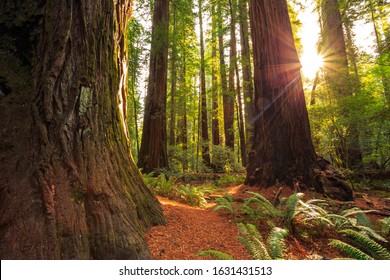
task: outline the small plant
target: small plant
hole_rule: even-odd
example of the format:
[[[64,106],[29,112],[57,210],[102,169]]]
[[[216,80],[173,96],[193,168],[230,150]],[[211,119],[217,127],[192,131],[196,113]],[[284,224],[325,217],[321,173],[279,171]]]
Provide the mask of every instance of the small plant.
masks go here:
[[[233,256],[224,252],[219,251],[215,250],[205,250],[198,253],[197,256],[210,256],[214,258],[214,259],[221,260],[234,260]]]
[[[205,198],[207,194],[211,193],[211,188],[206,186],[207,187],[203,186],[195,187],[188,184],[184,185],[183,184],[178,187],[178,192],[180,195],[185,201],[185,202],[194,206],[205,206],[207,203],[206,198]]]
[[[223,196],[225,197],[219,197],[215,199],[219,204],[212,210],[217,211],[222,209],[225,210],[229,212],[233,215],[235,215],[237,211],[236,207],[234,204],[234,198],[227,193]]]
[[[260,194],[255,192],[246,192],[252,195],[252,197],[246,199],[244,204],[239,208],[247,217],[256,221],[261,218],[265,218],[273,220],[281,217],[283,212],[279,208],[274,206],[269,200]]]
[[[369,260],[374,259],[390,260],[390,253],[381,245],[372,239],[368,236],[360,232],[350,229],[345,229],[338,232],[351,241],[355,246],[342,241],[333,239],[330,241],[330,245],[342,251],[351,257],[357,259]]]
[[[283,253],[285,249],[285,245],[284,238],[288,235],[288,230],[277,227],[274,227],[269,234],[266,244],[264,241],[260,233],[257,229],[253,224],[247,224],[239,223],[238,226],[241,235],[238,237],[240,242],[247,248],[254,259],[260,260],[283,259]]]

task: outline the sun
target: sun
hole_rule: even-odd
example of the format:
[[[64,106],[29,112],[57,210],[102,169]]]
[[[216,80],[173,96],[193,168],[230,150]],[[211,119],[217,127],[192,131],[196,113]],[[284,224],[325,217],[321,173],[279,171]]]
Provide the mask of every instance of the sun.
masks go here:
[[[311,80],[315,78],[315,76],[319,69],[323,66],[324,62],[323,61],[323,57],[318,54],[314,52],[305,52],[302,56],[300,60],[300,61],[302,65],[302,69],[303,75],[307,78]]]

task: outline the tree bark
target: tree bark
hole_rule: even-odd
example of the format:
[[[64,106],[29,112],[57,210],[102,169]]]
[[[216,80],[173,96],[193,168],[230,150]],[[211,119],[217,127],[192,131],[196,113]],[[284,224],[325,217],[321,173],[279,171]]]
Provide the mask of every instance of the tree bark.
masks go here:
[[[176,74],[177,76],[176,69],[177,50],[176,45],[176,30],[177,26],[176,15],[176,8],[174,5],[173,10],[173,28],[172,37],[171,50],[172,48],[171,57],[171,76],[170,107],[170,117],[169,134],[170,136],[169,141],[169,145],[175,145],[175,133],[176,115],[175,111],[176,103],[175,97],[176,91],[176,83],[177,81]]]
[[[212,55],[211,59],[212,67],[212,121],[212,145],[220,145],[220,129],[218,115],[219,117],[219,103],[218,88],[217,65],[217,44],[216,40],[217,32],[217,16],[216,12],[215,5],[212,5],[212,36],[211,41]]]
[[[225,142],[225,146],[229,147],[234,145],[234,138],[233,140],[233,144],[230,138],[230,132],[232,128],[229,124],[229,111],[234,119],[234,113],[230,107],[229,108],[228,95],[227,76],[224,49],[224,42],[223,37],[224,31],[223,22],[222,9],[222,5],[219,0],[217,8],[218,20],[218,44],[219,48],[220,70],[221,86],[223,106],[224,126]],[[234,102],[233,103],[233,111],[234,111]],[[234,97],[233,100],[234,101]]]
[[[250,0],[250,19],[253,47],[254,69],[254,81],[255,91],[254,108],[256,117],[254,125],[254,150],[251,154],[248,166],[251,171],[247,176],[254,176],[254,183],[261,186],[269,186],[279,182],[290,184],[298,177],[302,182],[312,182],[311,170],[315,163],[315,153],[311,138],[308,116],[304,96],[300,72],[301,67],[295,47],[288,12],[286,0]]]
[[[246,145],[247,147],[246,152],[247,154],[253,145],[253,119],[254,121],[253,104],[254,97],[253,94],[253,85],[252,76],[251,61],[249,40],[248,13],[247,0],[239,0],[239,17],[240,31],[241,53],[241,64],[243,76],[243,86],[245,117],[245,123]]]
[[[130,17],[131,1],[4,1],[0,7],[0,80],[9,90],[7,95],[0,97],[0,259],[144,259],[152,257],[143,238],[143,228],[163,223],[164,219],[160,206],[144,183],[131,157],[126,131],[125,118],[126,79],[125,22]]]
[[[202,0],[198,1],[200,32],[200,52],[201,56],[200,83],[200,97],[201,105],[200,103],[201,115],[201,136],[202,154],[202,158],[206,166],[210,166],[211,161],[210,158],[209,140],[208,129],[207,101],[206,98],[206,88],[205,65],[204,42],[203,33],[203,29],[202,6]]]
[[[233,0],[229,0],[230,12],[231,19],[230,26],[230,47],[229,62],[228,85],[228,91],[223,96],[224,108],[224,112],[225,134],[226,146],[234,150],[234,142],[235,138],[234,131],[234,108],[236,92],[235,91],[235,78],[234,80],[236,66],[237,56],[236,46],[235,23],[235,15],[233,10],[234,8],[232,1]]]

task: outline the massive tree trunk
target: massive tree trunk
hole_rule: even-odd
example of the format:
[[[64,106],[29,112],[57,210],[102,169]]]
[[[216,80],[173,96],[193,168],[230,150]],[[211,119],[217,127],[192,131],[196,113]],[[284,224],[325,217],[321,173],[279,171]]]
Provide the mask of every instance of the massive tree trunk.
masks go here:
[[[346,47],[342,25],[342,18],[338,6],[338,0],[322,0],[322,9],[323,43],[324,68],[326,73],[328,86],[335,95],[341,107],[341,114],[347,117],[348,113],[343,101],[344,97],[352,96],[353,90],[350,84],[350,79]],[[346,128],[347,132],[343,137],[345,139],[339,139],[339,143],[337,143],[337,152],[340,159],[343,163],[343,167],[351,167],[360,165],[362,160],[358,136],[358,132],[355,124],[351,121]]]
[[[143,169],[143,172],[149,173],[160,169],[168,167],[167,144],[166,119],[167,80],[168,52],[169,0],[156,0],[154,4],[154,10],[152,26],[152,37],[150,59],[149,72],[148,89],[145,102],[145,109],[142,139],[139,156],[138,166]]]
[[[4,1],[0,7],[0,84],[8,89],[6,95],[0,97],[0,259],[143,259],[152,257],[143,238],[143,228],[161,224],[164,220],[159,204],[143,182],[140,174],[132,160],[125,130],[126,65],[125,54],[125,24],[131,10],[131,1]]]
[[[250,18],[253,47],[255,96],[254,151],[251,155],[248,167],[255,184],[263,186],[274,185],[277,181],[291,183],[295,177],[307,182],[312,180],[310,171],[315,163],[315,153],[311,139],[309,123],[300,74],[300,65],[293,38],[286,0],[250,0]]]

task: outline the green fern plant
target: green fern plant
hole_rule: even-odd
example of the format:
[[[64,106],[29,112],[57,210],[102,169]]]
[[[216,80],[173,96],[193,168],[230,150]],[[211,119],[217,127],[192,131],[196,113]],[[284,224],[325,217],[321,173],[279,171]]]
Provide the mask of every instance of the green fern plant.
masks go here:
[[[241,243],[247,248],[254,259],[260,260],[283,259],[283,252],[285,249],[285,244],[284,239],[287,235],[288,231],[277,227],[274,227],[271,231],[267,239],[267,242],[265,243],[260,233],[257,229],[253,224],[249,224],[239,223],[238,226],[241,235],[238,238]]]
[[[240,208],[240,211],[251,219],[256,220],[260,218],[275,219],[279,219],[282,215],[282,211],[278,208],[273,205],[269,200],[260,194],[255,192],[246,192],[252,195],[252,197],[246,199],[244,203]]]
[[[224,252],[219,251],[215,250],[205,250],[198,253],[197,256],[210,256],[214,258],[214,259],[221,260],[234,260],[233,256]]]
[[[373,260],[373,258],[368,255],[357,248],[347,243],[335,239],[331,239],[330,244],[333,247],[345,253],[353,259],[362,260]]]
[[[215,199],[219,204],[212,210],[216,211],[221,210],[225,210],[229,212],[233,215],[235,215],[237,211],[236,207],[234,204],[234,198],[227,193],[222,197],[219,197]]]
[[[358,259],[379,259],[390,260],[390,254],[388,250],[365,234],[361,232],[351,229],[345,229],[338,232],[349,240],[358,247],[354,247],[353,245],[345,243],[339,240],[332,240],[330,244],[336,248],[346,253],[351,257]]]
[[[200,187],[195,187],[188,184],[185,185],[181,185],[178,187],[178,191],[180,195],[185,201],[185,202],[190,204],[194,206],[205,206],[207,203],[205,196],[211,192],[210,188],[206,188],[199,186]]]

